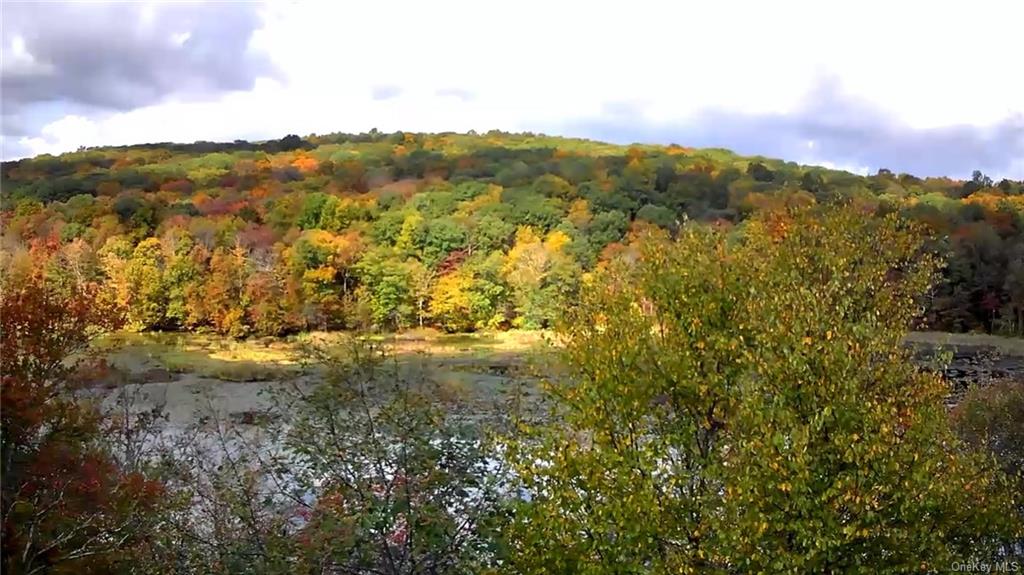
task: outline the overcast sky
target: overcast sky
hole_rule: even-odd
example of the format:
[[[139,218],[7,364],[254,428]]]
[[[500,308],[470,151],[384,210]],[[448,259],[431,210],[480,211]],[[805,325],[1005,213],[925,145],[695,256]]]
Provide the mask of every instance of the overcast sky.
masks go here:
[[[497,129],[588,137],[621,143],[644,142],[726,147],[741,152],[870,172],[882,167],[924,175],[967,176],[976,168],[996,177],[1024,178],[1024,46],[1021,42],[1024,3],[1013,0],[700,1],[570,2],[566,1],[452,2],[422,0],[406,2],[53,3],[2,3],[2,134],[4,159],[73,150],[80,146],[168,141],[259,139],[340,131],[456,131]]]

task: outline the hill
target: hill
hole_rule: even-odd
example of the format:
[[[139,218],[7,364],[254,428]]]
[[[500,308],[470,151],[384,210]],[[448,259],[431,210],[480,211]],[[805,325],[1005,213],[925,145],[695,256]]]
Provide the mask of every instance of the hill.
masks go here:
[[[454,331],[513,326],[531,328],[547,326],[580,288],[586,273],[617,257],[630,257],[631,240],[651,226],[675,232],[681,225],[721,225],[741,230],[744,219],[755,211],[845,202],[876,215],[896,212],[921,225],[931,248],[948,262],[923,319],[926,328],[949,331],[985,331],[1021,336],[1024,325],[1024,182],[994,181],[977,171],[969,182],[880,171],[871,177],[762,157],[742,157],[726,150],[647,145],[624,146],[531,134],[373,133],[333,134],[259,142],[160,144],[99,148],[2,164],[3,267],[10,274],[32,259],[50,258],[53,275],[66,281],[102,279],[111,297],[127,307],[132,328],[210,330],[235,336],[274,335],[311,329],[386,328],[431,325]]]

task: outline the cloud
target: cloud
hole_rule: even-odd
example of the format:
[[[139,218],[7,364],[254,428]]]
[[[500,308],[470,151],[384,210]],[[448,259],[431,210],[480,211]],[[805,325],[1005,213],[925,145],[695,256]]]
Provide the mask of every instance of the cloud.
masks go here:
[[[128,110],[174,97],[183,99],[211,97],[224,92],[251,89],[257,77],[276,74],[267,56],[249,48],[252,35],[262,24],[258,4],[241,2],[217,2],[209,4],[152,4],[121,2],[108,4],[4,2],[2,44],[5,54],[0,78],[5,125],[10,117],[28,113],[28,108],[46,102],[58,101],[101,109]]]
[[[931,127],[915,127],[902,122],[897,116],[868,101],[846,93],[835,78],[822,79],[789,112],[745,113],[710,107],[676,121],[652,121],[648,116],[646,106],[640,102],[608,102],[602,115],[540,127],[545,130],[622,143],[645,142],[676,143],[700,147],[725,147],[743,154],[762,155],[813,164],[839,166],[855,171],[874,171],[883,168],[925,176],[953,175],[963,177],[978,169],[996,177],[1024,178],[1024,114],[1013,114],[988,125],[959,124]]]
[[[51,149],[74,149],[80,142],[95,141],[98,135],[98,129],[95,123],[84,117],[75,115],[69,115],[43,127],[39,136],[19,139],[19,145],[37,154],[45,152]]]
[[[371,94],[373,100],[387,100],[395,98],[401,95],[403,91],[401,87],[394,85],[380,85],[372,87]]]
[[[464,102],[468,102],[473,100],[476,98],[476,94],[470,90],[458,88],[442,88],[435,91],[435,96],[442,97],[455,98]]]
[[[793,1],[770,3],[746,0],[694,3],[634,0],[627,11],[613,2],[524,0],[495,19],[493,9],[456,0],[397,0],[393,3],[305,2],[218,2],[210,6],[191,3],[52,6],[4,3],[4,159],[86,146],[145,142],[279,138],[284,135],[369,130],[449,131],[525,130],[629,142],[643,141],[720,146],[794,160],[860,169],[886,168],[961,176],[976,168],[993,175],[1024,176],[1019,118],[1024,116],[1024,75],[1013,73],[1024,4],[997,0],[927,0]],[[948,41],[984,28],[985,41]],[[65,51],[77,53],[89,72],[79,72]],[[31,85],[12,92],[8,88],[8,75]],[[843,83],[817,82],[829,74]],[[223,55],[223,60],[205,61],[209,53]],[[880,40],[865,43],[865,30]],[[64,69],[55,80],[52,66]],[[89,127],[68,116],[88,119]]]

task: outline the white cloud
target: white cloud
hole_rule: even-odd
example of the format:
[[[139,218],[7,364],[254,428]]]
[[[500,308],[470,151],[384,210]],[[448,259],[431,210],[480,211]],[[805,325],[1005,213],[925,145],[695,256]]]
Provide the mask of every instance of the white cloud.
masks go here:
[[[182,46],[191,36],[191,32],[186,31],[184,32],[176,33],[172,34],[170,38],[172,43],[178,46]]]
[[[71,150],[83,145],[95,145],[103,141],[101,138],[100,129],[96,122],[84,117],[75,115],[69,115],[42,127],[40,136],[34,137],[22,137],[18,142],[33,155],[37,155],[46,153],[55,154]]]
[[[859,166],[850,164],[838,165],[830,161],[825,160],[807,159],[803,159],[804,162],[821,166],[829,169],[845,171],[861,175],[868,175],[870,171],[869,166]]]
[[[30,151],[60,151],[97,143],[118,144],[148,141],[279,137],[285,134],[335,131],[511,129],[553,130],[582,119],[606,116],[609,103],[627,102],[644,122],[681,124],[710,108],[743,114],[787,114],[808,103],[804,100],[822,76],[839,79],[843,92],[892,115],[911,128],[995,124],[1024,111],[1024,75],[1019,74],[1019,22],[1024,21],[1024,4],[999,0],[971,2],[945,1],[771,2],[728,0],[723,2],[687,3],[639,0],[628,3],[525,1],[506,5],[449,1],[385,3],[273,3],[264,8],[265,25],[250,41],[250,49],[267,51],[287,78],[283,81],[260,80],[252,91],[225,94],[215,101],[188,104],[169,100],[145,108],[86,119],[70,116],[45,125],[40,136],[21,140]],[[392,97],[374,100],[383,85]]]

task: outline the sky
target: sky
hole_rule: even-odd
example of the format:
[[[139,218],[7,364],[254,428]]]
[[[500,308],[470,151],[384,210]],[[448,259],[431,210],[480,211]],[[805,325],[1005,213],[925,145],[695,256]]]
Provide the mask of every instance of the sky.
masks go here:
[[[1024,49],[1019,40],[1024,4],[1015,0],[700,1],[634,0],[627,2],[527,0],[506,3],[432,0],[381,2],[302,1],[260,2],[5,2],[2,6],[0,85],[2,155],[5,160],[90,146],[170,141],[265,139],[330,132],[507,130],[591,138],[625,144],[636,142],[718,147],[864,173],[883,168],[925,176],[969,177],[976,168],[995,178],[1024,178]]]

